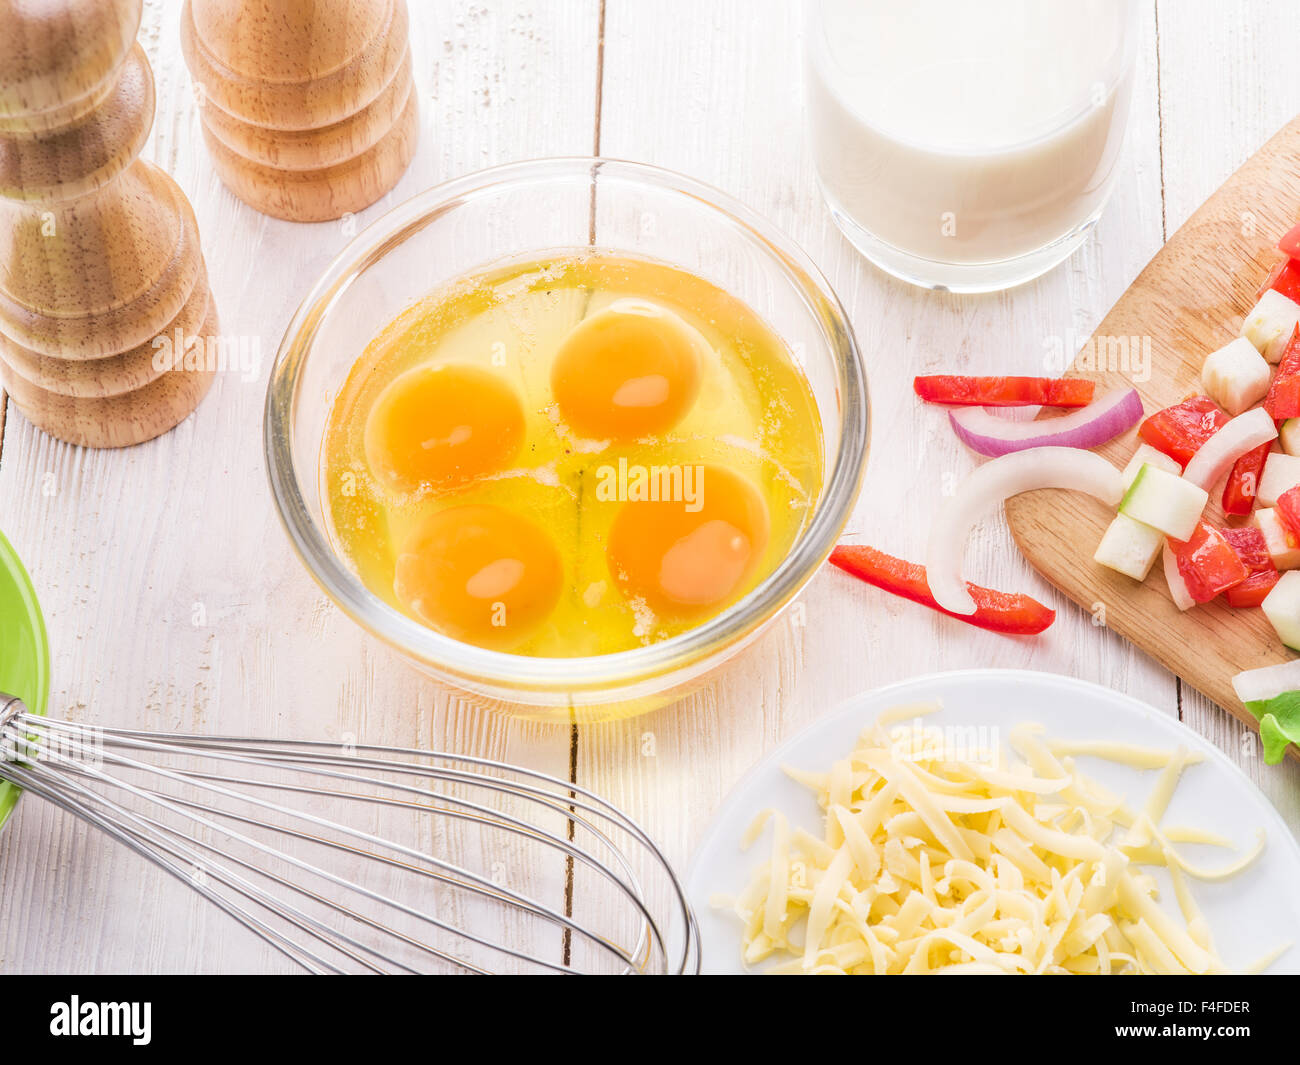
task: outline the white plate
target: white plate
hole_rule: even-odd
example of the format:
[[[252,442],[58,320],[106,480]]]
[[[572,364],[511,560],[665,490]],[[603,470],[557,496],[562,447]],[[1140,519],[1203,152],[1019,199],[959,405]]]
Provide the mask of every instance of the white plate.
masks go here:
[[[747,774],[725,801],[704,836],[688,873],[686,889],[700,923],[704,973],[742,973],[740,927],[734,916],[710,906],[710,895],[740,893],[771,839],[767,832],[745,853],[737,843],[758,812],[774,807],[821,838],[822,819],[813,795],[783,774],[783,765],[820,772],[850,751],[860,731],[884,710],[903,704],[939,700],[944,710],[925,719],[927,724],[997,729],[1004,742],[1011,728],[1025,720],[1043,724],[1052,738],[1102,740],[1170,748],[1180,744],[1205,754],[1206,760],[1185,770],[1164,823],[1204,828],[1231,839],[1243,849],[1252,846],[1259,828],[1268,838],[1264,855],[1240,875],[1222,883],[1191,882],[1194,895],[1213,931],[1215,946],[1226,965],[1235,969],[1251,964],[1285,943],[1294,944],[1267,971],[1300,974],[1300,848],[1285,823],[1253,783],[1212,744],[1167,715],[1126,695],[1067,677],[1017,670],[973,670],[925,676],[862,694],[784,744]],[[1094,758],[1079,758],[1085,773],[1139,805],[1155,781],[1156,771],[1139,771]],[[1209,866],[1225,864],[1231,857],[1220,848],[1183,846],[1187,858]],[[1165,870],[1153,870],[1161,884],[1161,905],[1177,913]]]

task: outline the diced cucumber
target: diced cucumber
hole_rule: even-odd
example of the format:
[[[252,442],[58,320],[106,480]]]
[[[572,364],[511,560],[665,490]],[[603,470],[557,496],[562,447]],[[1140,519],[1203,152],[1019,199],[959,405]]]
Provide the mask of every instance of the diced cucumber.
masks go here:
[[[1300,548],[1291,546],[1285,529],[1276,510],[1272,508],[1259,508],[1254,513],[1255,520],[1263,535],[1268,552],[1278,570],[1282,571],[1300,568]]]
[[[1293,649],[1300,649],[1300,570],[1292,570],[1283,574],[1278,582],[1263,600],[1261,608],[1284,644]]]
[[[1208,500],[1208,494],[1205,490],[1178,476],[1148,463],[1144,463],[1119,505],[1119,512],[1134,520],[1150,526],[1175,539],[1186,540],[1191,536]]]
[[[1108,527],[1094,554],[1095,561],[1139,581],[1144,581],[1160,552],[1165,537],[1159,530],[1135,520],[1122,513],[1117,515]]]
[[[1256,305],[1244,319],[1240,335],[1249,340],[1271,364],[1279,362],[1284,349],[1300,319],[1300,305],[1276,290],[1270,288],[1261,297]]]
[[[1263,472],[1260,477],[1256,496],[1258,504],[1271,507],[1275,505],[1278,499],[1284,492],[1300,483],[1300,457],[1278,452],[1270,452],[1267,457]]]
[[[1132,484],[1143,464],[1149,464],[1176,475],[1181,473],[1182,469],[1176,460],[1146,443],[1141,442],[1122,472],[1122,482],[1126,491]]]
[[[1211,353],[1204,362],[1201,377],[1203,387],[1208,395],[1232,416],[1240,415],[1265,397],[1269,389],[1271,371],[1267,361],[1246,337],[1237,337],[1227,345]]]
[[[1279,431],[1279,437],[1281,448],[1287,455],[1300,456],[1300,418],[1292,418],[1284,421]]]

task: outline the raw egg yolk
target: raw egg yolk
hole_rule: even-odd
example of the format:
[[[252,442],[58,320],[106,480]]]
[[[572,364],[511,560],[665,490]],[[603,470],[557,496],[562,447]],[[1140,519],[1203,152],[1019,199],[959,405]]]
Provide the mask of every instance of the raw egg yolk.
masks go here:
[[[718,607],[734,596],[754,573],[767,543],[769,531],[768,511],[759,493],[746,479],[723,467],[699,467],[694,475],[694,492],[681,501],[633,501],[624,504],[611,526],[607,551],[610,573],[628,598],[642,600],[658,614],[673,617],[691,617]]]
[[[562,588],[562,562],[550,536],[531,521],[499,506],[475,504],[442,509],[425,519],[403,545],[396,559],[394,589],[399,601],[433,629],[459,640],[490,648],[506,649],[521,642],[544,622],[558,602]]]
[[[522,403],[509,384],[490,372],[472,365],[448,364],[411,369],[394,380],[381,392],[370,412],[365,426],[364,449],[371,472],[388,488],[407,492],[426,484],[441,489],[460,487],[480,476],[503,470],[518,454],[526,431]]]
[[[700,391],[702,352],[708,345],[700,333],[674,313],[650,301],[623,298],[585,319],[563,339],[553,363],[550,384],[561,414],[578,435],[599,439],[637,439],[669,430],[687,413]]]

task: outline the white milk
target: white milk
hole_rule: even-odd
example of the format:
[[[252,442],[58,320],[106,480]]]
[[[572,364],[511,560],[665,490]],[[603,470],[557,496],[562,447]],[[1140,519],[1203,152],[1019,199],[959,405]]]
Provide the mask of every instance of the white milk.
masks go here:
[[[814,154],[826,198],[849,236],[876,262],[909,279],[958,288],[997,287],[1035,275],[1067,255],[1099,214],[1110,189],[1127,116],[1133,50],[1131,4],[1126,0],[810,0],[807,82]],[[975,268],[972,264],[1004,264],[1008,269]]]

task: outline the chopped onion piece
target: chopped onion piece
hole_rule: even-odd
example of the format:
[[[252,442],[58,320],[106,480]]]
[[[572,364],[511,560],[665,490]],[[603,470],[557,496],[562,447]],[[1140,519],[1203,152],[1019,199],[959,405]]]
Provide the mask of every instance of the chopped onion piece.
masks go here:
[[[1233,677],[1232,684],[1236,693],[1243,703],[1265,701],[1290,691],[1300,691],[1300,659],[1294,659],[1281,664],[1244,671]]]
[[[964,554],[971,530],[978,520],[1012,496],[1035,489],[1052,488],[1083,491],[1112,506],[1117,505],[1124,492],[1120,470],[1101,456],[1076,448],[1055,446],[1016,451],[983,464],[964,480],[954,495],[943,500],[931,531],[925,560],[931,594],[942,608],[966,616],[977,610],[962,574]]]
[[[1184,612],[1195,606],[1196,602],[1187,588],[1186,583],[1178,567],[1176,558],[1166,541],[1162,549],[1162,563],[1164,573],[1172,601],[1179,610]]]
[[[1234,463],[1243,455],[1277,438],[1277,431],[1274,421],[1261,406],[1247,411],[1228,421],[1196,451],[1183,472],[1183,477],[1207,491],[1228,475]]]
[[[1136,388],[1114,390],[1067,415],[1035,421],[1015,421],[994,415],[982,408],[974,407],[951,411],[949,417],[956,434],[968,447],[981,454],[995,457],[1039,446],[1060,446],[1080,448],[1092,448],[1112,439],[1138,423],[1143,415],[1142,401]]]

